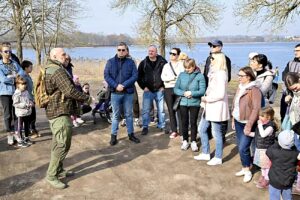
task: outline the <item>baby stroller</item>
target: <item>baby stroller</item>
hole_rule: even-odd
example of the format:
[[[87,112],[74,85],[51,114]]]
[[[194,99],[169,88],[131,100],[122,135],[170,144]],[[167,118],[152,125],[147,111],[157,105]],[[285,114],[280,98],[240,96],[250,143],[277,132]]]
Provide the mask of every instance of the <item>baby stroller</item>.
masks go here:
[[[96,124],[96,113],[100,113],[99,114],[102,119],[106,119],[108,123],[112,124],[111,117],[112,119],[112,114],[111,97],[111,93],[108,87],[108,85],[104,80],[102,89],[98,92],[97,97],[98,102],[95,106],[95,107],[92,111],[92,113],[94,124]]]

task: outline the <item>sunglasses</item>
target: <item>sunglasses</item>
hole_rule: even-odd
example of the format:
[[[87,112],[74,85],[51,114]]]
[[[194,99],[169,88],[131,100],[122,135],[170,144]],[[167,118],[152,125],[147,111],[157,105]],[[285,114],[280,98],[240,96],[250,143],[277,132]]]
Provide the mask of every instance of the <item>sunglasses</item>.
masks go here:
[[[213,45],[209,46],[213,48],[215,48],[219,46]]]
[[[117,49],[118,52],[122,52],[120,51],[124,52],[127,50],[125,49]]]
[[[6,50],[2,52],[6,54],[11,54],[13,52],[10,50]]]
[[[248,75],[243,75],[237,74],[239,78],[242,78],[247,76]]]
[[[169,52],[170,55],[176,56],[177,54],[178,53]]]

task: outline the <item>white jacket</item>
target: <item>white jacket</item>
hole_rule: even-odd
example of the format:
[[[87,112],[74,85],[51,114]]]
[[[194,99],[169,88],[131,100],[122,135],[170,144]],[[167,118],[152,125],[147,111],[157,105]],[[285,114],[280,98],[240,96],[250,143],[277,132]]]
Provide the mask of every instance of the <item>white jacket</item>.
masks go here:
[[[22,117],[31,115],[32,110],[31,103],[28,91],[26,90],[22,92],[18,89],[16,89],[14,94],[13,97],[13,105],[15,108],[15,113],[17,117]]]
[[[165,88],[174,88],[178,77],[180,73],[184,71],[183,61],[179,61],[175,64],[176,65],[172,64],[174,70],[176,74],[176,76],[172,70],[169,62],[164,65],[161,76],[162,81],[164,81]]]

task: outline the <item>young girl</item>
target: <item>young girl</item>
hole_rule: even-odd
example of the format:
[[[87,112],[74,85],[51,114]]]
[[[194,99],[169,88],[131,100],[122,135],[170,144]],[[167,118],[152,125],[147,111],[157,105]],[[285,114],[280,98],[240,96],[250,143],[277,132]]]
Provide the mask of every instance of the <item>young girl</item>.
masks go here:
[[[81,106],[81,114],[84,114],[90,112],[92,109],[90,105],[92,103],[92,99],[95,99],[93,98],[91,99],[87,100],[89,101],[83,102],[83,104]],[[82,86],[83,93],[89,95],[90,97],[90,93],[89,91],[90,85],[88,83],[84,83]]]
[[[81,110],[80,112],[81,107],[80,109],[80,103],[79,103],[75,101],[74,104],[76,104],[76,105],[74,109],[74,113],[71,117],[73,124],[74,127],[78,127],[85,122],[81,119],[80,114]],[[79,79],[79,77],[77,75],[73,75],[73,81],[75,85],[75,87],[78,91],[83,92]]]
[[[30,123],[30,117],[32,110],[32,106],[34,106],[33,102],[30,99],[29,93],[28,92],[26,88],[26,80],[22,77],[18,75],[16,79],[16,88],[15,92],[13,96],[13,105],[15,108],[15,113],[17,117],[17,120],[15,121],[16,133],[16,137],[18,144],[19,147],[27,147],[32,144],[32,143],[29,138],[30,131],[29,127]],[[24,123],[24,133],[21,138],[22,126]]]
[[[264,189],[268,188],[269,183],[269,179],[268,175],[270,167],[271,167],[271,163],[269,159],[266,155],[266,151],[269,147],[273,145],[275,141],[275,134],[278,128],[276,127],[278,127],[274,119],[274,115],[275,113],[273,109],[273,108],[269,107],[262,108],[259,115],[259,119],[257,122],[258,125],[255,131],[255,136],[252,134],[255,138],[256,147],[254,157],[254,164],[260,167],[261,169],[261,175],[256,185],[256,187]]]

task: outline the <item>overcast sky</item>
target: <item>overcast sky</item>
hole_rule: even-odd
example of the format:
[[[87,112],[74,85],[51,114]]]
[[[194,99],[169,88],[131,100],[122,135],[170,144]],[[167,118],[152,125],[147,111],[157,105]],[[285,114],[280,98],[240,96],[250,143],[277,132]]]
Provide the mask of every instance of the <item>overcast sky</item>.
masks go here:
[[[110,0],[85,0],[84,4],[86,12],[83,17],[80,17],[77,21],[78,28],[80,31],[92,33],[114,34],[118,34],[123,33],[133,36],[137,33],[133,30],[136,23],[137,24],[139,16],[138,12],[135,10],[127,10],[123,15],[117,10],[110,10]],[[226,9],[220,21],[220,26],[214,30],[203,30],[203,36],[209,36],[232,35],[262,35],[271,34],[267,26],[258,28],[252,25],[247,24],[246,22],[240,25],[237,25],[238,18],[233,16],[233,10],[232,5],[236,0],[227,0],[225,4],[226,5]],[[280,35],[300,35],[300,21],[299,17],[292,25],[291,23],[286,26],[284,30],[279,31],[277,34]],[[224,2],[226,0],[219,0]]]

